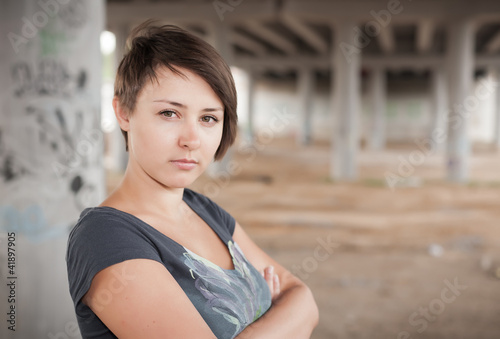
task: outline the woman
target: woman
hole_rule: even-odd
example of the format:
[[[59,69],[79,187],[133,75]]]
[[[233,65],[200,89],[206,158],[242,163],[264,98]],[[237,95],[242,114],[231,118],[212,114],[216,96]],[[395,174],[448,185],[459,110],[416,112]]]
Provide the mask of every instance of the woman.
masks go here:
[[[237,127],[235,87],[229,68],[213,48],[202,40],[174,26],[156,26],[149,21],[132,31],[130,50],[119,65],[116,78],[113,105],[118,122],[124,135],[129,158],[124,178],[116,190],[98,207],[85,209],[69,237],[67,259],[70,288],[82,336],[90,338],[308,338],[318,321],[318,311],[310,290],[303,283],[262,251],[231,216],[208,198],[186,188],[203,173],[212,160],[219,160],[234,141]]]

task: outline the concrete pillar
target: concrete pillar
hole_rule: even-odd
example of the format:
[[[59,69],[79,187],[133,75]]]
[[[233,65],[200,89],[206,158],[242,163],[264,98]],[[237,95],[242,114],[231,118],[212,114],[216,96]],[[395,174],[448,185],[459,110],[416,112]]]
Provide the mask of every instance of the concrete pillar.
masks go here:
[[[500,150],[500,86],[496,86],[496,103],[495,107],[494,132],[494,138],[493,140],[495,149]],[[496,82],[500,81],[500,70],[496,70]]]
[[[99,37],[104,25],[104,1],[37,1],[21,0],[3,2],[0,14],[0,118],[0,307],[0,338],[69,338],[80,337],[67,282],[65,257],[68,234],[84,208],[97,205],[104,199],[104,173],[102,163],[103,140],[100,125],[101,59]],[[8,254],[8,246],[15,250]],[[15,332],[7,327],[14,326]]]
[[[475,35],[473,22],[471,20],[462,19],[454,21],[450,24],[448,32],[448,75],[450,111],[448,119],[447,169],[447,176],[449,181],[462,183],[468,181],[468,165],[470,153],[470,142],[467,135],[468,127],[470,123],[470,112],[467,111],[467,98],[471,93],[474,68],[474,41]]]
[[[255,92],[257,76],[257,72],[251,69],[247,72],[248,76],[248,119],[246,128],[244,133],[246,141],[253,144],[255,140],[255,103],[256,97]]]
[[[232,65],[234,60],[234,55],[231,43],[230,34],[230,30],[227,24],[217,20],[212,23],[211,36],[209,40],[212,44],[217,50],[224,59],[228,65]]]
[[[298,71],[298,78],[297,91],[299,103],[298,105],[300,120],[298,138],[298,145],[308,145],[311,143],[312,117],[313,104],[314,78],[314,74],[312,70],[308,68],[303,68]]]
[[[211,34],[208,40],[217,50],[224,59],[228,65],[232,66],[234,57],[229,35],[229,26],[217,20],[212,23],[211,30]],[[229,165],[232,159],[233,147],[230,147],[223,159],[213,163],[207,170],[207,174],[213,177],[225,178],[231,175],[230,167]],[[208,192],[200,192],[204,194]]]
[[[117,121],[115,127],[111,133],[110,142],[110,152],[113,159],[113,170],[124,172],[128,162],[128,153],[125,149],[125,143],[123,135]],[[118,67],[126,51],[125,48],[127,38],[131,28],[126,24],[111,28],[113,33],[114,33],[116,38],[115,61],[115,69]],[[112,102],[106,104],[112,105]]]
[[[333,70],[332,79],[333,84],[332,107],[335,113],[335,129],[333,133],[332,161],[330,175],[333,179],[340,180],[354,180],[358,177],[357,159],[357,155],[359,147],[359,112],[360,90],[360,49],[354,49],[356,36],[355,32],[356,24],[353,22],[343,22],[335,26],[334,44],[335,48],[334,57],[332,67]]]
[[[387,87],[386,74],[385,69],[381,68],[374,68],[371,73],[371,78],[370,80],[371,84],[372,106],[373,112],[371,128],[370,130],[369,147],[374,150],[381,150],[385,148],[386,142],[386,122],[387,92],[386,85]]]
[[[432,151],[437,152],[441,152],[445,150],[446,141],[438,136],[445,134],[447,118],[446,114],[448,106],[447,105],[448,93],[446,85],[446,74],[444,70],[440,68],[436,68],[432,70],[431,77],[432,94],[431,119],[429,135],[431,142]]]

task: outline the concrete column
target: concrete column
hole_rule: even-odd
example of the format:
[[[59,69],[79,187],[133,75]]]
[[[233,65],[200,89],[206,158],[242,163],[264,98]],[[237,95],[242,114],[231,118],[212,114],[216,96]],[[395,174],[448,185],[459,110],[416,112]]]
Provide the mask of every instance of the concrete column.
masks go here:
[[[386,87],[387,85],[385,68],[374,68],[371,73],[371,89],[373,113],[369,142],[369,147],[374,150],[381,150],[385,148],[386,140],[386,123],[387,91]]]
[[[354,180],[358,177],[357,159],[357,155],[359,147],[359,112],[360,90],[360,49],[350,54],[345,47],[348,45],[355,46],[355,40],[356,36],[355,32],[356,24],[353,22],[343,22],[335,27],[335,34],[334,43],[335,49],[332,67],[333,70],[332,79],[333,86],[332,107],[335,113],[335,129],[333,133],[332,161],[330,175],[333,179],[340,180]]]
[[[126,49],[126,45],[127,39],[131,29],[128,24],[121,24],[111,28],[111,31],[115,34],[116,44],[115,53],[116,67],[118,67],[123,57],[127,51]]]
[[[257,76],[257,72],[251,69],[247,72],[248,76],[248,119],[246,128],[244,133],[246,141],[253,144],[255,140],[255,102],[256,98],[255,91]]]
[[[217,50],[224,59],[228,65],[232,66],[234,57],[229,36],[229,26],[217,20],[212,23],[211,30],[212,28],[211,35],[208,40]],[[207,173],[213,177],[227,177],[231,175],[229,166],[234,148],[230,147],[223,159],[213,163],[208,169]]]
[[[311,142],[312,118],[313,102],[312,98],[314,89],[314,74],[312,70],[308,68],[303,68],[298,71],[298,81],[297,88],[299,104],[298,105],[300,120],[298,139],[298,144],[303,145],[309,145]]]
[[[447,169],[447,176],[449,181],[462,183],[468,181],[468,165],[470,153],[470,142],[467,135],[468,127],[470,123],[470,114],[466,109],[466,99],[471,93],[474,68],[474,26],[471,20],[462,19],[454,21],[450,24],[448,32],[448,74],[450,111],[448,119]]]
[[[0,338],[74,338],[80,336],[67,284],[65,256],[68,234],[84,208],[98,205],[104,198],[105,188],[102,161],[103,139],[100,126],[101,58],[99,38],[104,25],[104,1],[39,1],[20,0],[3,2],[0,14],[0,118],[0,307]],[[12,243],[13,255],[7,254],[8,240]],[[8,299],[11,289],[10,282],[16,297]]]
[[[441,132],[446,130],[447,115],[446,117],[447,108],[448,94],[446,84],[446,74],[444,70],[440,68],[436,68],[431,72],[432,80],[432,94],[431,119],[429,135],[431,142],[432,151],[437,152],[444,152],[446,140],[443,140],[437,136],[445,134]]]
[[[494,138],[493,140],[495,149],[500,150],[500,86],[496,86],[496,98],[494,126]],[[496,81],[500,81],[500,70],[496,70]]]
[[[120,171],[124,172],[126,168],[128,161],[128,153],[125,149],[125,143],[123,135],[119,126],[116,121],[115,127],[111,133],[112,133],[110,140],[110,152],[113,158],[113,164],[114,170]],[[123,57],[126,52],[125,48],[128,35],[130,31],[130,26],[123,24],[112,28],[112,32],[114,33],[116,38],[115,61],[115,68],[117,68]],[[113,103],[105,103],[110,105]]]
[[[230,31],[228,25],[220,21],[217,20],[212,23],[212,29],[210,41],[217,50],[225,60],[227,64],[232,65],[234,59],[234,55],[231,43],[230,35]]]

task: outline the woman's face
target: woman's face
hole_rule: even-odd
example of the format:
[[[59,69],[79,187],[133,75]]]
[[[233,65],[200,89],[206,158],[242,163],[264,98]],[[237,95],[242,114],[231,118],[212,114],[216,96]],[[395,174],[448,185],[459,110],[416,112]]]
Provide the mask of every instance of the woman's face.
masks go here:
[[[166,68],[162,68],[157,73],[158,83],[148,81],[138,96],[135,110],[129,117],[124,127],[128,129],[128,140],[131,165],[165,187],[179,188],[188,186],[205,170],[212,160],[221,141],[224,121],[224,108],[222,102],[208,84],[199,76],[188,70],[179,68],[184,76],[180,76]]]

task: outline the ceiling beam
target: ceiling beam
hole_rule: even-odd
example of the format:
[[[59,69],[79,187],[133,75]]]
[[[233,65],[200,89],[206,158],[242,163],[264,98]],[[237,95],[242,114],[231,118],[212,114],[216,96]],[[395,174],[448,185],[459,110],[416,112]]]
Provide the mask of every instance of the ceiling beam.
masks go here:
[[[222,13],[216,7],[217,1],[197,2],[167,2],[160,1],[150,2],[146,4],[138,2],[107,2],[106,7],[106,20],[107,24],[112,25],[123,23],[127,23],[132,25],[140,23],[151,18],[158,18],[164,20],[181,20],[185,19],[199,21],[217,21],[237,23],[243,20],[252,19],[272,19],[275,15],[275,9],[276,5],[274,0],[261,0],[259,1],[242,1],[237,5],[230,5],[233,11],[227,10]]]
[[[161,20],[160,23],[163,24],[168,24],[175,25],[183,29],[200,38],[204,40],[206,40],[209,38],[206,33],[204,34],[201,33],[191,28],[191,25],[195,22],[197,23],[195,24],[200,24],[193,20],[168,20],[170,21]],[[207,30],[207,24],[200,25]]]
[[[304,56],[298,57],[289,57],[285,58],[281,57],[270,56],[262,59],[247,57],[236,57],[235,64],[244,68],[257,67],[280,70],[282,69],[293,70],[299,69],[303,67],[309,67],[313,69],[327,70],[331,68],[332,64],[331,58],[327,56],[315,57],[308,57]],[[416,71],[421,70],[432,69],[436,67],[443,67],[446,62],[446,56],[422,56],[418,55],[402,56],[393,55],[391,56],[370,57],[364,56],[361,61],[362,67],[369,68],[381,67],[391,70],[411,69]],[[489,67],[500,68],[500,57],[482,54],[475,57],[475,67]]]
[[[490,40],[486,45],[485,50],[486,52],[491,54],[499,51],[500,49],[500,30],[496,32],[496,33]]]
[[[417,24],[417,28],[416,47],[417,51],[422,54],[429,52],[432,46],[433,39],[435,30],[435,22],[428,20],[424,19]]]
[[[280,15],[281,22],[285,25],[309,45],[321,54],[326,54],[328,51],[328,44],[309,27],[297,18],[293,16],[286,14]]]
[[[319,57],[296,56],[292,57],[281,57],[269,56],[265,58],[237,57],[235,63],[243,67],[263,67],[279,69],[297,69],[301,67],[309,67],[315,69],[322,69],[326,70],[330,69],[332,65],[332,60],[328,55]],[[362,67],[369,68],[373,68],[380,67],[393,70],[403,69],[424,70],[442,66],[444,62],[444,57],[436,56],[420,56],[416,55],[402,56],[393,55],[389,56],[370,57],[364,56],[361,60]]]
[[[455,18],[470,18],[475,20],[496,21],[500,20],[500,1],[482,0],[468,1],[446,0],[435,1],[431,0],[411,1],[363,0],[350,1],[300,0],[287,0],[284,4],[283,12],[296,16],[303,19],[312,20],[326,24],[331,23],[340,22],[346,18],[353,19],[359,22],[367,22],[376,19],[373,13],[380,13],[389,10],[389,3],[393,4],[396,10],[391,15],[391,24],[398,23],[403,23],[407,24],[411,22],[416,23],[425,18],[440,21],[452,20]]]
[[[230,37],[232,43],[241,47],[253,53],[257,56],[261,56],[265,54],[266,54],[266,49],[263,45],[256,41],[236,31],[232,31]]]
[[[244,28],[261,39],[267,41],[278,49],[283,51],[288,54],[295,54],[296,50],[295,45],[270,29],[266,27],[262,24],[258,22],[253,20],[249,20],[243,24]]]

